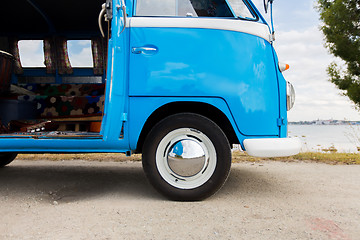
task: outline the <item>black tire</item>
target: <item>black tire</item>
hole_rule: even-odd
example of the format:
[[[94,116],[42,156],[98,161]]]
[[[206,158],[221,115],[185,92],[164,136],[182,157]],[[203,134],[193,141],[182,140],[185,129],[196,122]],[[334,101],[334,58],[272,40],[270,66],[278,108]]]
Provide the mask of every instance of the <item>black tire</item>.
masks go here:
[[[17,154],[18,153],[0,153],[0,168],[5,166],[9,164],[16,158]]]
[[[182,113],[171,115],[155,125],[146,138],[143,149],[142,159],[143,167],[148,179],[155,189],[171,200],[186,201],[195,201],[202,200],[216,193],[222,186],[225,182],[229,174],[231,166],[231,151],[229,143],[226,136],[219,126],[209,119],[201,115],[190,113]],[[177,151],[182,155],[174,153]],[[185,152],[189,153],[187,158]],[[182,150],[179,152],[179,146]]]

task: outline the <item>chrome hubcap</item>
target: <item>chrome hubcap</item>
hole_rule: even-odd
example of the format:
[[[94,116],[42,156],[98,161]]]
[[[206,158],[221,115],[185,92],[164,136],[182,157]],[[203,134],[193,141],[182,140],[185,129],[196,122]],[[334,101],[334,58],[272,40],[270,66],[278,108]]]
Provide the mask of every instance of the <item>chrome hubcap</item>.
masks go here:
[[[196,188],[206,183],[210,179],[214,172],[216,167],[216,151],[214,145],[208,137],[200,131],[188,128],[181,128],[168,133],[161,141],[158,146],[156,153],[156,162],[157,168],[162,178],[171,185],[177,188],[184,189],[191,189]]]
[[[193,140],[185,139],[177,142],[170,147],[170,151],[167,157],[168,164],[171,170],[178,175],[184,177],[190,177],[195,175],[199,173],[203,168],[205,164],[206,160],[205,156],[205,152],[201,145]]]

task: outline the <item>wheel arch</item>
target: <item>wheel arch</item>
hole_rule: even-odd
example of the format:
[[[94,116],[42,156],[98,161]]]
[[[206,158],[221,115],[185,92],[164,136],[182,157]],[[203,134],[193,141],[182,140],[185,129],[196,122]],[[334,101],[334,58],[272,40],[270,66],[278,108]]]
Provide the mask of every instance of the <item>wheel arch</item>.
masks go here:
[[[185,112],[198,114],[208,118],[217,124],[222,130],[225,134],[230,144],[239,144],[239,140],[237,136],[231,123],[228,118],[221,110],[214,106],[210,104],[202,102],[186,101],[178,101],[165,104],[157,109],[149,116],[144,125],[142,129],[137,143],[136,152],[141,154],[146,137],[151,130],[158,122],[167,117],[179,113],[185,113]]]

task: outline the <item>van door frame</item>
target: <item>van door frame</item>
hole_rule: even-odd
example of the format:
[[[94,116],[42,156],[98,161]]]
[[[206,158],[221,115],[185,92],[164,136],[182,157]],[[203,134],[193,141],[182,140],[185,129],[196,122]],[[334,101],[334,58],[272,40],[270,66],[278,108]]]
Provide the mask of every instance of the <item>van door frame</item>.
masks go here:
[[[128,53],[129,31],[127,27],[123,25],[124,21],[121,6],[121,0],[113,0],[113,18],[111,21],[111,37],[108,42],[108,50],[105,98],[104,109],[104,113],[100,135],[96,136],[88,136],[76,137],[72,136],[65,138],[46,136],[40,136],[35,138],[32,136],[0,136],[0,151],[3,152],[127,152],[129,149],[129,141],[127,121],[128,103]],[[124,31],[120,34],[124,26]]]

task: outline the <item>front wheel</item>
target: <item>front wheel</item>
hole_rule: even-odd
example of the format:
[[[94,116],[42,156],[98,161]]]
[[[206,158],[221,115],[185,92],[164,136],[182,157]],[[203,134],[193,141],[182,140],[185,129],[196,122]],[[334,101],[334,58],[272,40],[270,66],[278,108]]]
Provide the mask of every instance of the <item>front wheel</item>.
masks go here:
[[[145,141],[143,149],[143,168],[151,184],[161,193],[170,199],[183,201],[200,200],[207,198],[219,190],[226,180],[229,174],[231,165],[231,155],[230,146],[226,136],[220,128],[214,122],[207,118],[197,114],[187,113],[183,113],[170,116],[158,123],[151,131]]]
[[[5,166],[9,164],[16,158],[17,154],[18,153],[0,153],[0,168]]]

